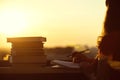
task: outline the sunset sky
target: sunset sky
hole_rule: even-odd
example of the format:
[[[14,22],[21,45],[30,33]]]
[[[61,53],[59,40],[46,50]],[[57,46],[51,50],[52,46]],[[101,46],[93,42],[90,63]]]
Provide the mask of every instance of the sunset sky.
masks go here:
[[[7,37],[29,36],[42,36],[47,38],[47,43],[46,41],[45,46],[49,47],[60,46],[64,46],[80,44],[92,46],[95,46],[96,44],[96,40],[98,35],[99,36],[102,29],[103,24],[105,15],[106,8],[105,5],[105,0],[0,0],[0,34],[4,35]]]

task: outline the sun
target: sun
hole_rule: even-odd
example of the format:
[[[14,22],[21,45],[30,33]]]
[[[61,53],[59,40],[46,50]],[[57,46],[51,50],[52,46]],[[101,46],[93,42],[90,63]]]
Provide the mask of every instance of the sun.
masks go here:
[[[25,29],[27,25],[27,21],[24,13],[16,10],[6,10],[5,12],[5,10],[1,12],[0,15],[0,32],[1,32],[7,35],[8,36],[15,36],[21,32]]]

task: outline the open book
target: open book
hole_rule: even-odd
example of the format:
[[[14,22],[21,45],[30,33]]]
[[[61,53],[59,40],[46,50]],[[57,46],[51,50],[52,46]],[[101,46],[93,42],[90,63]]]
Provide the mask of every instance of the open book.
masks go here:
[[[57,60],[53,60],[52,62],[58,65],[70,68],[80,68],[79,63],[75,63],[67,61]]]

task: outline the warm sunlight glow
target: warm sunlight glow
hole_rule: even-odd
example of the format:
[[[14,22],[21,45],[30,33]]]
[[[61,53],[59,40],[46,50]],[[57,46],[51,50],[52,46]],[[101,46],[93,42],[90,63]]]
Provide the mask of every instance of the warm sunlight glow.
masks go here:
[[[96,40],[97,38],[101,33],[104,21],[105,13],[106,11],[105,0],[0,0],[0,35],[3,34],[8,37],[33,36],[42,36],[47,38],[47,43],[44,45],[49,47],[60,46],[73,45],[80,44],[93,46],[95,45],[96,47]]]
[[[23,30],[24,30],[24,29],[27,25],[27,24],[24,13],[14,10],[5,10],[7,11],[2,11],[4,12],[0,13],[0,32],[1,32],[7,35],[8,36],[18,35],[16,34],[20,32]]]

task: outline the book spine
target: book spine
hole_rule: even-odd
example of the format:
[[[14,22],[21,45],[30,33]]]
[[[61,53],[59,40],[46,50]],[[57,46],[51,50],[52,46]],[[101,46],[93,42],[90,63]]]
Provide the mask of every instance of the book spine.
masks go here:
[[[39,42],[40,41],[45,42],[46,40],[46,38],[44,37],[15,37],[17,38],[13,37],[15,38],[7,38],[7,42]]]
[[[47,59],[46,60],[46,55],[41,55],[43,56],[12,56],[12,62],[15,63],[46,63]]]
[[[31,43],[33,42],[29,43],[14,43],[12,44],[12,48],[43,48],[44,43],[39,42]]]

